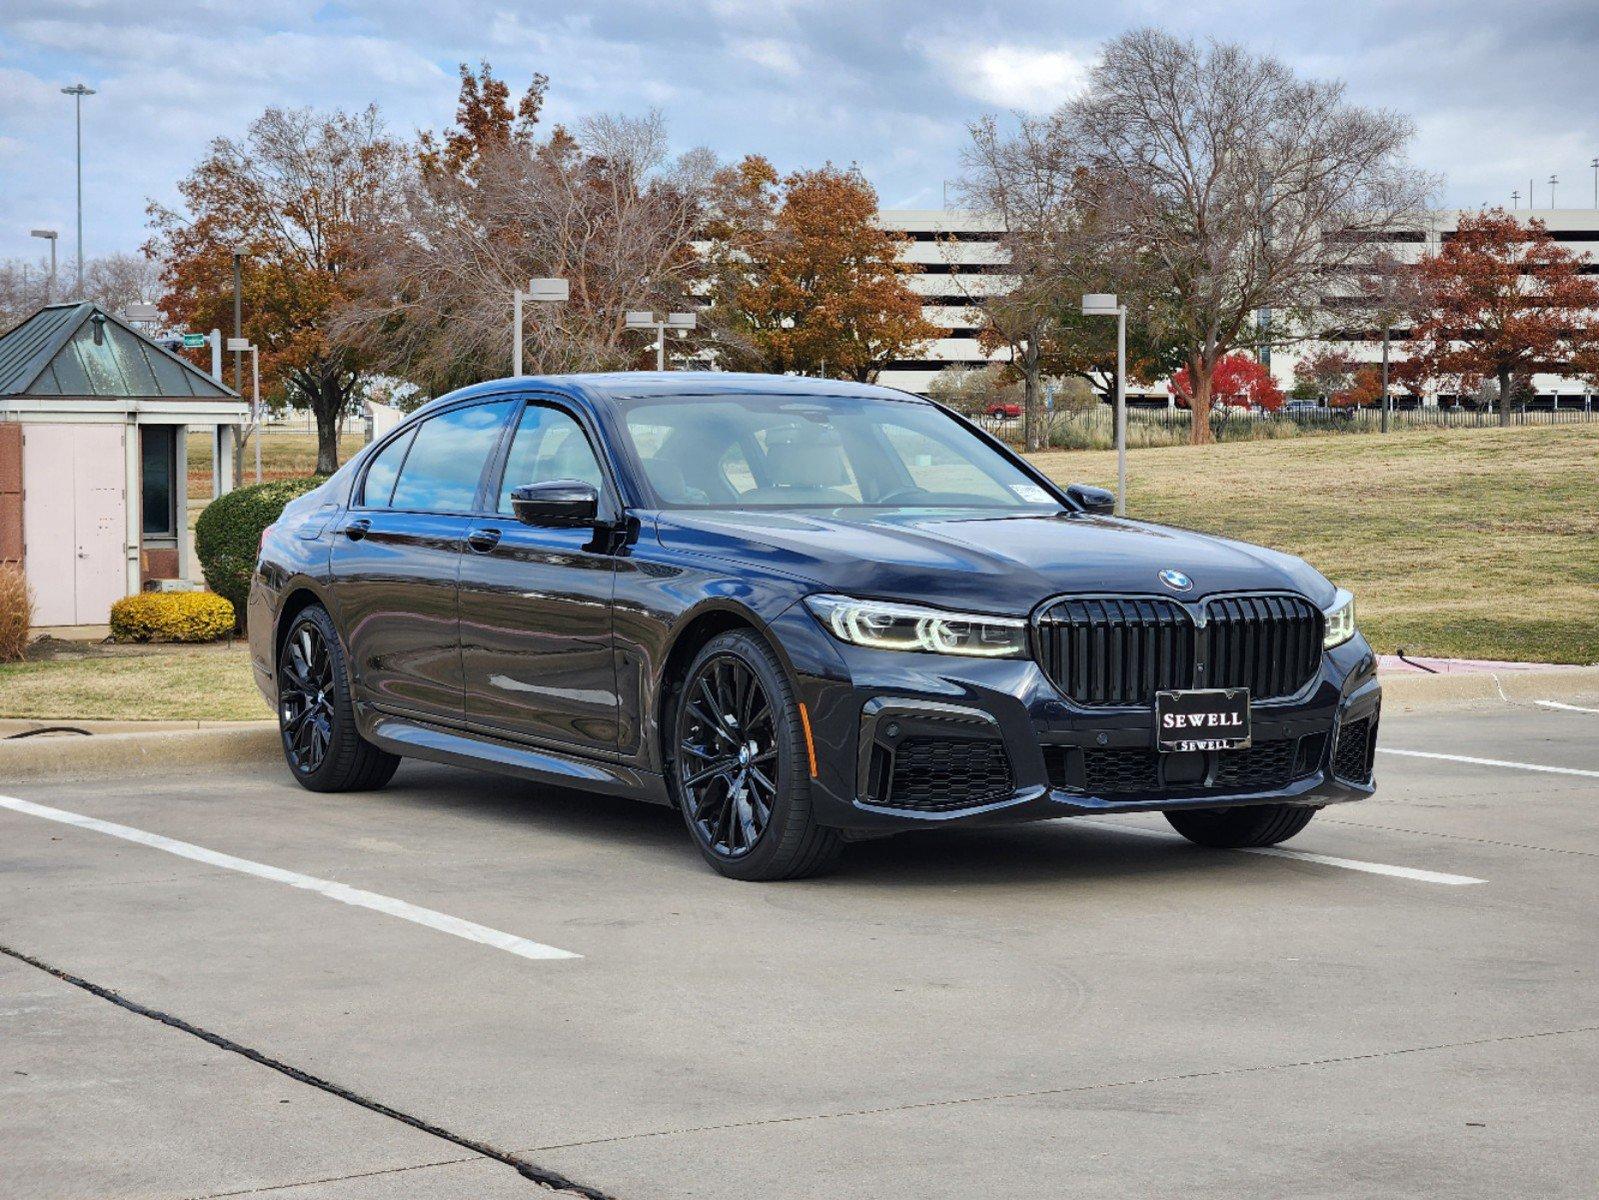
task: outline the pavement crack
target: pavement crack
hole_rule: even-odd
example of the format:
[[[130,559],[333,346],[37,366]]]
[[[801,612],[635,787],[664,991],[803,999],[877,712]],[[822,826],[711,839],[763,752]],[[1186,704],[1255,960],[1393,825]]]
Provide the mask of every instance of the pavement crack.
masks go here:
[[[512,1168],[529,1181],[551,1190],[580,1196],[588,1200],[614,1200],[607,1194],[542,1167],[511,1151],[506,1151],[455,1132],[361,1094],[193,1024],[181,1018],[141,1004],[113,990],[91,982],[6,945],[0,944],[1,953],[137,1015],[167,1025],[216,1047],[238,1055],[326,1093]]]
[[[1599,1023],[1552,1030],[1547,1030],[1312,1059],[1178,1073],[1140,1078],[947,1098],[817,1113],[799,1114],[632,1133],[537,1146],[525,1152],[536,1153],[656,1138],[661,1138],[789,1124],[884,1115],[941,1108],[1085,1093],[1103,1090],[1232,1077],[1377,1060],[1403,1056],[1586,1033],[1599,1032]]]

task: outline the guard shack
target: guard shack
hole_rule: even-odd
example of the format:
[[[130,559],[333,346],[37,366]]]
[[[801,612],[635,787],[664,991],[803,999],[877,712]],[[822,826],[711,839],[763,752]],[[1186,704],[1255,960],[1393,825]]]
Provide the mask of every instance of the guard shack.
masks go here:
[[[212,430],[214,493],[231,490],[232,446],[248,416],[248,405],[233,391],[94,304],[83,302],[46,306],[0,337],[0,562],[21,563],[34,593],[36,627],[106,625],[114,601],[145,588],[194,579],[188,516],[187,449],[189,431],[196,426]]]

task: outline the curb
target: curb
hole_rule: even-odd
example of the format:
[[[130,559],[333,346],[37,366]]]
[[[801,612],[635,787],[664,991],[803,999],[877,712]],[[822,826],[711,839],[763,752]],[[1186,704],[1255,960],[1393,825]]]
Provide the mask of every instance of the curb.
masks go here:
[[[1379,676],[1383,688],[1384,706],[1390,711],[1415,712],[1463,706],[1488,701],[1499,702],[1534,701],[1542,699],[1568,700],[1599,696],[1599,667],[1568,667],[1551,669],[1428,675],[1409,673]]]
[[[207,769],[220,763],[241,764],[255,760],[274,761],[282,754],[275,721],[234,722],[231,727],[106,734],[90,736],[48,736],[0,741],[0,783],[28,782],[189,772]]]

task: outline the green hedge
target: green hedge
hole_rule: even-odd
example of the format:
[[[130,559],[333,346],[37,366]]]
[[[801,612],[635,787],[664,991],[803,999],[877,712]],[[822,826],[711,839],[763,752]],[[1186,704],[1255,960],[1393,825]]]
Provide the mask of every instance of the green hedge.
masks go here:
[[[262,483],[237,489],[214,500],[205,508],[195,526],[195,548],[209,589],[231,602],[241,627],[245,622],[249,589],[263,531],[277,520],[287,504],[325,481],[325,476]]]

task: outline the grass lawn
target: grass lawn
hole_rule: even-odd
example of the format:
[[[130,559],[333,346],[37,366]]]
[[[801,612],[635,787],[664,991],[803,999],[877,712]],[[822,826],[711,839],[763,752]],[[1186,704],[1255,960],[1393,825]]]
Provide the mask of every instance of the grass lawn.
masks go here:
[[[1379,652],[1406,651],[1426,655],[1575,663],[1599,663],[1599,424],[1506,429],[1417,430],[1387,435],[1355,435],[1129,451],[1129,515],[1255,542],[1301,555],[1332,579],[1356,592],[1361,629]],[[1114,487],[1115,455],[1107,451],[1041,453],[1034,460],[1056,479]]]
[[[46,660],[0,665],[0,717],[43,719],[247,720],[269,718],[273,715],[254,685],[246,647],[241,640],[233,646],[74,647],[63,649]]]
[[[279,430],[267,430],[262,439],[262,476],[264,482],[313,475],[316,464],[317,440],[314,432]],[[188,493],[191,500],[201,501],[210,500],[212,483],[212,449],[209,429],[190,436],[188,447]],[[345,434],[340,441],[339,460],[342,465],[365,445],[364,436],[358,432]],[[245,467],[240,483],[254,484],[254,442],[246,446]]]

